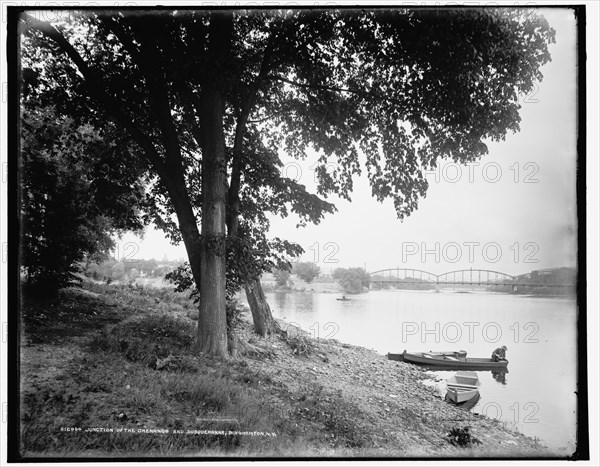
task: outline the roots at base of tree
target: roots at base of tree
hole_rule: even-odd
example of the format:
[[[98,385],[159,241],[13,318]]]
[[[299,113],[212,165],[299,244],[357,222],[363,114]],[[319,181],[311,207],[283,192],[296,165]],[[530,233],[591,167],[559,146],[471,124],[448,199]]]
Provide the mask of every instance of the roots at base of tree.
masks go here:
[[[246,356],[257,358],[269,358],[275,355],[273,350],[249,343],[238,337],[237,333],[229,333],[228,338],[228,349],[230,358],[237,359]]]

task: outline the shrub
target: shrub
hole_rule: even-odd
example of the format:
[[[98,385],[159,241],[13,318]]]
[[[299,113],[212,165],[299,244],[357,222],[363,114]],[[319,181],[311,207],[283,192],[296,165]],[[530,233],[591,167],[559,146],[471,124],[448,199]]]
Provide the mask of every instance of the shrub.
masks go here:
[[[456,446],[465,447],[475,444],[481,444],[481,441],[477,438],[471,435],[469,431],[469,426],[461,428],[454,427],[447,436],[450,443]]]

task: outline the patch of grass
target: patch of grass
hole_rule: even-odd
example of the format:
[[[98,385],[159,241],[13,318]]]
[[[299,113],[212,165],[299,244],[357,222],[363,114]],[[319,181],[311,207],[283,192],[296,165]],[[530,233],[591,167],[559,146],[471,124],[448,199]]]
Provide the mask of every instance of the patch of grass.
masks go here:
[[[253,388],[257,388],[261,386],[267,386],[275,384],[271,377],[267,374],[257,372],[250,369],[246,366],[247,367],[238,367],[234,373],[233,376],[234,379],[248,386]]]
[[[368,416],[360,410],[358,406],[343,398],[341,391],[334,393],[325,391],[322,385],[313,384],[304,388],[300,397],[297,412],[299,416],[312,421],[316,421],[324,427],[325,431],[332,435],[331,440],[332,445],[353,448],[360,448],[372,445],[372,431],[368,425]]]
[[[103,300],[85,295],[77,295],[60,290],[58,299],[48,300],[43,300],[24,294],[22,306],[22,317],[26,336],[32,343],[55,343],[86,334],[105,325],[117,322],[123,318],[112,305]]]
[[[92,350],[102,352],[120,353],[133,362],[139,362],[156,369],[197,371],[197,366],[191,352],[191,347],[195,337],[195,326],[188,321],[165,314],[152,313],[147,315],[136,316],[104,329],[94,337],[91,344]]]
[[[163,390],[163,395],[168,401],[170,399],[188,404],[194,413],[199,414],[206,411],[213,412],[222,412],[234,402],[240,399],[240,387],[233,382],[203,375],[185,375],[181,374],[179,378],[170,380]]]
[[[236,373],[225,371],[240,366],[234,362],[223,362],[216,368],[206,366],[201,373],[165,372],[150,369],[140,362],[131,362],[118,353],[107,354],[97,351],[74,359],[59,381],[47,380],[43,383],[29,387],[24,391],[22,445],[25,453],[50,455],[76,455],[81,452],[113,456],[138,454],[143,456],[160,455],[202,455],[207,452],[217,455],[224,455],[242,447],[246,453],[261,451],[270,452],[276,451],[277,438],[216,434],[179,434],[171,430],[223,430],[257,432],[279,431],[288,422],[261,400],[261,393],[250,389],[233,377]],[[119,430],[125,428],[134,432],[90,433],[83,431],[90,427]],[[168,434],[138,433],[138,429],[170,429]],[[83,430],[75,433],[60,431],[65,427],[79,427]]]

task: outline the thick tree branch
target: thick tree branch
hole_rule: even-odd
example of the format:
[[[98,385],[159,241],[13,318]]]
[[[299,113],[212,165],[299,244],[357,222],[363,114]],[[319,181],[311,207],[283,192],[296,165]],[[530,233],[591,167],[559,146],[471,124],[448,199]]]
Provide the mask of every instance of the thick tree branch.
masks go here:
[[[137,29],[129,25],[140,43],[139,48],[134,45],[125,28],[112,18],[107,20],[107,25],[113,32],[120,39],[136,61],[145,79],[149,92],[149,99],[163,138],[166,156],[166,162],[179,176],[183,177],[183,168],[181,158],[180,145],[176,128],[173,122],[168,88],[165,77],[165,71],[163,67],[163,58],[156,43],[155,31],[149,32],[142,27]]]
[[[233,150],[233,155],[231,181],[228,190],[228,207],[227,216],[228,234],[232,236],[237,235],[239,207],[239,194],[241,179],[242,164],[241,157],[243,146],[243,141],[248,119],[256,102],[258,96],[258,92],[262,83],[269,72],[271,67],[271,57],[274,46],[276,33],[273,32],[268,39],[258,75],[251,84],[245,100],[242,105],[240,115],[237,122]]]
[[[200,105],[199,100],[197,97],[186,83],[181,83],[182,95],[182,104],[184,117],[197,144],[200,148],[202,143],[202,138],[200,124]]]
[[[113,116],[117,123],[125,127],[138,144],[142,147],[147,157],[161,176],[166,174],[164,163],[149,137],[129,118],[120,110],[121,104],[106,92],[102,80],[89,67],[77,51],[63,35],[63,34],[48,22],[38,20],[30,15],[24,15],[24,18],[28,25],[38,30],[58,44],[61,49],[75,64],[81,74],[83,75],[89,94],[102,104],[108,114]]]

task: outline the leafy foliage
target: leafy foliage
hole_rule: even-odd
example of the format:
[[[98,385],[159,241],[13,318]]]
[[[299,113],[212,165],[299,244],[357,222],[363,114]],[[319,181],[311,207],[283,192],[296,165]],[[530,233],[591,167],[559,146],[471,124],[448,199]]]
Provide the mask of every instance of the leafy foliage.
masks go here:
[[[314,279],[318,277],[320,273],[320,269],[315,263],[309,262],[300,262],[294,264],[292,268],[292,274],[296,275],[307,283],[311,283]]]
[[[232,149],[242,115],[246,121],[240,160],[242,171],[241,198],[286,216],[290,205],[297,214],[314,222],[334,208],[306,192],[304,187],[275,173],[280,163],[277,151],[282,145],[288,154],[302,159],[310,147],[322,154],[316,171],[321,195],[335,193],[349,198],[353,176],[361,173],[359,153],[366,155],[366,169],[377,199],[393,198],[399,217],[410,215],[428,187],[421,171],[435,166],[438,158],[450,158],[458,162],[473,161],[488,151],[484,139],[498,140],[519,129],[519,94],[527,93],[542,76],[539,67],[550,60],[548,44],[554,42],[554,31],[535,10],[523,8],[457,9],[401,9],[337,10],[234,11],[233,35],[230,54],[215,61],[216,70],[205,66],[212,58],[207,50],[212,12],[184,10],[140,14],[129,12],[96,12],[77,15],[71,24],[63,25],[61,32],[70,39],[80,30],[88,32],[86,58],[94,72],[101,72],[103,86],[113,102],[123,104],[122,109],[159,150],[165,145],[151,109],[163,90],[169,89],[167,98],[178,116],[172,121],[179,140],[187,190],[196,206],[201,202],[198,156],[202,151],[197,126],[199,89],[214,79],[228,92],[224,127],[231,168],[236,156]],[[69,86],[82,93],[81,80],[64,59],[51,60],[52,73],[37,73],[30,81],[43,80],[44,88],[63,78],[57,72],[70,76]],[[175,223],[168,216],[174,212],[164,185],[157,183],[152,192],[164,207],[152,213],[156,222],[177,236]],[[29,47],[57,47],[34,28],[28,28]],[[329,161],[337,162],[334,174],[326,171]],[[82,44],[74,42],[76,51],[83,55]],[[163,73],[163,83],[156,74]]]
[[[39,107],[27,104],[22,117],[22,161],[23,167],[21,216],[23,220],[22,266],[26,269],[29,284],[39,295],[54,294],[58,288],[67,284],[78,269],[77,262],[94,255],[99,259],[115,246],[111,235],[128,229],[138,230],[143,227],[138,208],[144,201],[144,189],[135,174],[121,171],[121,165],[132,158],[130,153],[110,139],[108,134],[87,123],[79,124],[71,118],[57,113],[55,107]]]
[[[481,444],[480,440],[472,435],[469,430],[469,427],[465,427],[461,428],[454,427],[448,434],[447,436],[450,443],[456,446],[465,447],[476,444]]]
[[[200,298],[197,288],[193,279],[191,270],[189,263],[185,263],[166,275],[165,279],[176,285],[175,292],[182,292],[189,291],[194,303],[198,303]],[[236,283],[228,282],[226,309],[226,317],[227,329],[231,331],[241,322],[241,315],[243,310],[239,303],[234,297],[239,289]]]
[[[370,275],[362,268],[336,268],[332,274],[333,279],[338,282],[346,293],[361,293],[364,287],[368,288],[370,283]]]

